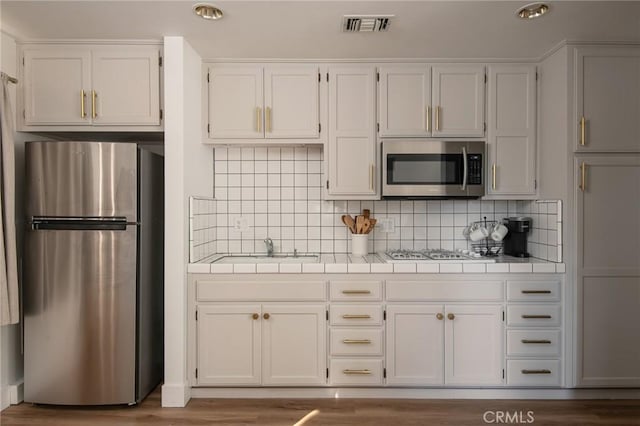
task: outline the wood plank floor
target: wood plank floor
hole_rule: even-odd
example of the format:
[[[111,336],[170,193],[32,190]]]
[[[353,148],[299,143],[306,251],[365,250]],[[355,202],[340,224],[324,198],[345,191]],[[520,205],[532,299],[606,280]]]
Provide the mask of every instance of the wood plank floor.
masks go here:
[[[307,426],[324,425],[382,425],[386,426],[417,425],[484,425],[483,416],[486,411],[498,411],[523,414],[516,419],[523,425],[528,422],[527,411],[533,411],[533,425],[640,425],[640,400],[419,400],[373,399],[192,399],[186,408],[160,408],[160,390],[156,389],[143,403],[136,407],[82,408],[66,408],[25,404],[9,407],[0,413],[1,426],[21,425],[73,426],[134,425],[151,425],[155,426],[174,425],[293,425],[298,424]],[[496,422],[495,414],[489,413],[486,419],[494,423],[506,423],[506,418],[501,422]],[[515,424],[513,417],[509,423]]]

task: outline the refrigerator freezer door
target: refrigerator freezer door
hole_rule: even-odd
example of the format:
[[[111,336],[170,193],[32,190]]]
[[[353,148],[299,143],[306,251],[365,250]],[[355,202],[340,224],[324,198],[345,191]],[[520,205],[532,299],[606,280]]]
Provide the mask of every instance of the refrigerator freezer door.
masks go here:
[[[137,218],[137,148],[135,144],[121,143],[86,142],[27,142],[25,150],[26,161],[27,203],[27,216],[70,217],[126,217],[128,222],[135,222]]]
[[[136,343],[136,256],[137,226],[132,225],[123,230],[29,230],[26,234],[24,283],[25,349],[25,401],[35,403],[83,405],[135,403],[136,387],[135,347]]]

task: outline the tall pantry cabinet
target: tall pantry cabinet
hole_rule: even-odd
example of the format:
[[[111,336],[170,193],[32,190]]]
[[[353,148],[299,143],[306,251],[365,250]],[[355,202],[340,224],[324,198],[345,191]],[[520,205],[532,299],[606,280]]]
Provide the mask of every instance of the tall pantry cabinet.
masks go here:
[[[574,126],[572,146],[574,151],[573,162],[575,218],[578,341],[576,370],[578,386],[637,387],[640,383],[640,48],[615,46],[581,46],[574,49]]]

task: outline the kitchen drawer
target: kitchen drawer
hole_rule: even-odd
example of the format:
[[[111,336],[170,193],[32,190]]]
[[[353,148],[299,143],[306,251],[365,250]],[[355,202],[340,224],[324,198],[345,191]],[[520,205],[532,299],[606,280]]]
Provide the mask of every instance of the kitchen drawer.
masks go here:
[[[507,301],[523,301],[527,302],[546,301],[560,301],[560,281],[507,281]]]
[[[537,305],[510,305],[507,309],[507,326],[529,326],[534,327],[559,326],[561,322],[561,309],[560,305],[554,305],[541,304]]]
[[[377,386],[383,384],[383,364],[382,359],[370,359],[350,358],[334,359],[330,359],[329,376],[329,385]]]
[[[555,357],[560,356],[561,348],[561,332],[558,330],[507,330],[507,356],[530,356]]]
[[[330,325],[343,325],[354,326],[365,325],[369,326],[374,325],[382,325],[383,321],[383,310],[381,305],[367,305],[363,304],[357,305],[340,305],[332,304],[330,307]]]
[[[330,281],[330,300],[335,301],[382,301],[382,281]]]
[[[252,282],[242,281],[210,281],[200,280],[196,282],[196,299],[199,301],[275,301],[279,302],[290,301],[326,301],[326,283],[323,281],[306,281],[302,282],[296,281],[287,282],[271,281],[256,281]]]
[[[388,301],[406,301],[410,302],[425,301],[437,301],[441,302],[450,301],[493,301],[502,302],[504,297],[504,286],[502,281],[454,281],[438,282],[410,281],[387,281],[386,286],[386,297]]]
[[[512,386],[561,386],[560,360],[507,360],[507,385]]]
[[[383,334],[382,329],[354,328],[342,328],[340,329],[332,328],[330,332],[330,351],[331,355],[358,355],[383,356]]]

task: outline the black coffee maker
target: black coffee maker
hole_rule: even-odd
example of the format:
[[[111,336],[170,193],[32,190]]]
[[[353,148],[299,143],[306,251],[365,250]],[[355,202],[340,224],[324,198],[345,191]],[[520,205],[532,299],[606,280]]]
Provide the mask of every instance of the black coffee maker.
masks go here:
[[[508,232],[503,241],[504,253],[506,255],[517,257],[526,258],[530,257],[530,255],[527,251],[527,235],[531,228],[532,218],[528,217],[509,217],[504,219],[504,225],[508,228]]]

